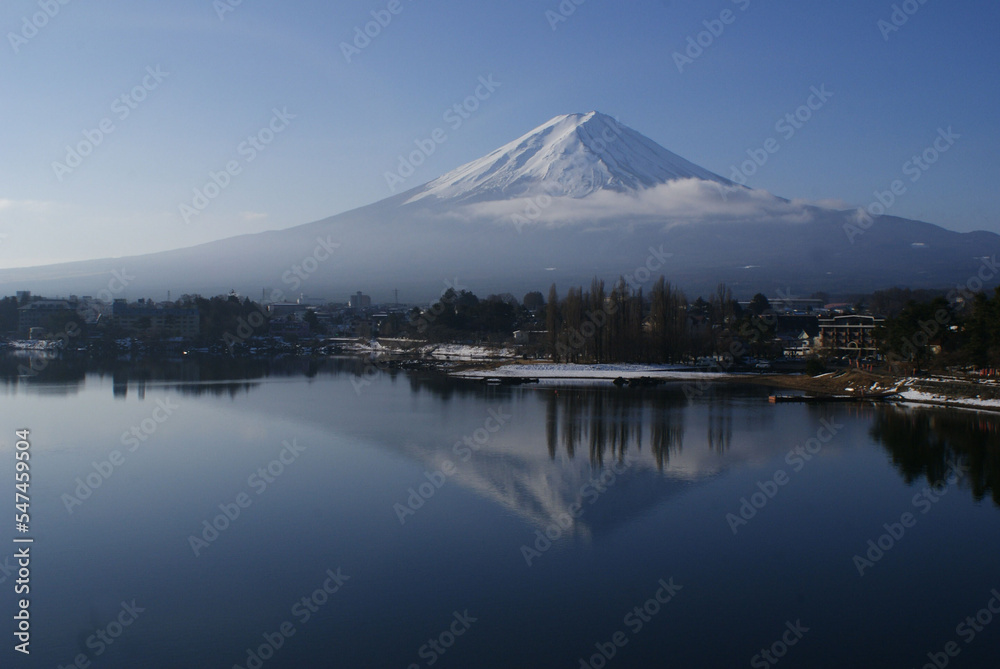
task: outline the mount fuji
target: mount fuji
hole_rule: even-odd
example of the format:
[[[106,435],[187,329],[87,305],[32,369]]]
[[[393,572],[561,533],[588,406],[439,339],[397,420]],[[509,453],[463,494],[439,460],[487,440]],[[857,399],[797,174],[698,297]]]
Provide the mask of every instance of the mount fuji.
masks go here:
[[[312,223],[281,230],[233,237],[197,246],[153,254],[0,271],[0,295],[23,289],[42,294],[99,294],[116,271],[130,276],[124,297],[165,297],[166,292],[220,294],[234,288],[244,294],[282,300],[305,294],[339,301],[359,289],[385,302],[399,289],[402,302],[429,301],[451,285],[478,293],[544,291],[554,282],[560,289],[587,284],[595,276],[611,281],[623,275],[636,287],[648,287],[661,273],[692,298],[726,282],[739,297],[781,291],[803,295],[819,290],[840,294],[897,286],[943,288],[964,283],[1000,252],[1000,236],[989,232],[957,233],[935,225],[886,215],[872,218],[863,212],[822,207],[743,187],[688,161],[606,115],[594,112],[559,116],[493,152],[425,184],[366,206]]]
[[[591,112],[587,114],[558,116],[518,139],[425,185],[407,202],[415,202],[432,198],[459,203],[512,199],[535,196],[544,193],[582,199],[602,189],[620,193],[635,192],[680,179],[696,179],[730,185],[729,181],[674,154],[633,130],[602,114]]]

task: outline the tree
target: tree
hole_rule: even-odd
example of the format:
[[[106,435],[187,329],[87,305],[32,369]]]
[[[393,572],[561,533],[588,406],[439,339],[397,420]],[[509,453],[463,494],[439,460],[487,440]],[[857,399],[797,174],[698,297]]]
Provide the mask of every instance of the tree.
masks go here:
[[[760,316],[765,313],[771,311],[772,308],[767,297],[761,293],[757,293],[752,298],[748,308],[751,313],[756,316]]]
[[[264,312],[261,306],[247,299],[242,302],[234,294],[226,297],[218,296],[208,299],[201,297],[194,297],[194,306],[198,309],[200,320],[200,338],[207,342],[214,342],[224,338],[228,334],[233,337],[237,331],[246,328],[246,323],[251,322],[253,334],[262,334],[266,331],[263,325],[257,328],[256,324],[263,320],[262,316]]]
[[[919,369],[928,359],[933,345],[942,345],[950,332],[947,326],[954,318],[948,301],[943,297],[939,297],[929,302],[921,303],[910,301],[895,318],[891,318],[875,332],[879,347],[891,362],[909,362]]]
[[[661,276],[654,285],[651,293],[649,322],[652,360],[656,362],[675,362],[682,358],[688,347],[689,334],[687,320],[687,299]],[[703,314],[708,305],[699,297],[700,306],[696,301],[696,308]]]
[[[479,299],[475,294],[470,291],[462,290],[455,299],[456,311],[460,312],[464,311],[468,313],[473,312],[480,303]],[[494,296],[490,296],[491,300]]]
[[[525,295],[522,302],[524,307],[532,311],[537,311],[546,305],[542,293],[539,291],[533,291],[526,294]]]
[[[49,316],[46,320],[45,326],[47,330],[47,334],[51,336],[56,336],[62,333],[73,333],[86,335],[86,325],[81,317],[76,312],[68,310],[60,310]]]
[[[965,323],[966,340],[963,346],[963,351],[969,361],[977,367],[991,367],[1000,366],[1000,288],[996,288],[993,299],[987,297],[984,293],[977,294],[972,301],[971,313]]]
[[[632,326],[632,308],[628,285],[622,276],[614,285],[608,299],[609,303],[607,310],[608,316],[605,328],[605,341],[604,354],[606,360],[620,360],[629,355],[628,351],[632,350],[634,355],[639,353],[638,348],[638,337],[633,337]]]
[[[592,280],[591,289],[588,295],[590,300],[585,300],[589,305],[586,322],[592,324],[594,331],[593,336],[589,336],[581,330],[588,342],[587,350],[589,355],[598,363],[604,362],[607,345],[606,335],[608,331],[606,325],[608,316],[604,281],[596,277]],[[588,332],[591,327],[587,327]]]
[[[16,297],[5,297],[0,302],[0,334],[17,331],[18,326],[18,302]]]
[[[581,332],[583,305],[582,288],[569,288],[562,312],[563,328],[557,344],[562,350],[562,356],[565,362],[576,362],[582,354],[584,342]]]
[[[313,310],[308,310],[303,318],[304,322],[309,325],[310,331],[312,333],[316,333],[321,334],[324,329],[322,325],[319,321],[315,311]]]
[[[498,296],[490,296],[487,300],[481,302],[478,317],[474,322],[478,329],[484,330],[489,333],[509,333],[513,330],[515,322],[515,314],[514,305]]]
[[[650,297],[650,311],[648,320],[651,340],[651,351],[653,360],[666,360],[668,356],[668,345],[667,302],[666,295],[667,289],[664,277],[660,276],[653,286]]]
[[[826,368],[822,360],[815,358],[811,358],[806,361],[805,372],[808,376],[817,376],[826,372]]]
[[[717,288],[716,294],[712,297],[710,302],[711,312],[710,314],[713,324],[726,325],[731,324],[733,320],[741,315],[741,310],[737,301],[733,299],[732,292],[724,283],[720,283]]]
[[[459,294],[452,288],[448,288],[442,295],[438,302],[431,306],[431,315],[437,314],[436,319],[430,322],[432,326],[431,330],[445,328],[457,328],[459,324],[457,315],[456,304],[459,298]],[[468,304],[468,297],[466,301]]]
[[[549,352],[554,362],[559,362],[559,357],[557,348],[558,332],[560,327],[558,297],[556,286],[553,282],[549,289],[546,316],[546,326]]]
[[[397,337],[402,333],[404,325],[402,315],[398,313],[390,313],[386,319],[382,322],[379,332],[379,336],[384,337]],[[319,332],[326,333],[326,328],[321,323]]]

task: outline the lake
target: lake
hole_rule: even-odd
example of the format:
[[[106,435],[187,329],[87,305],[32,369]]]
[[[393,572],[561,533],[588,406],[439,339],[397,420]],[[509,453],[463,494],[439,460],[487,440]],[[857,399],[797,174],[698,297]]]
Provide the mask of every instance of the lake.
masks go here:
[[[15,429],[30,429],[31,503],[30,658],[4,647],[2,666],[20,667],[566,667],[851,667],[995,666],[1000,637],[1000,419],[996,415],[904,406],[767,404],[767,388],[681,381],[656,388],[618,389],[611,385],[496,387],[424,373],[368,371],[359,359],[291,360],[269,362],[53,363],[36,378],[1,381],[0,477],[14,498]],[[15,615],[16,543],[0,548],[3,615]]]

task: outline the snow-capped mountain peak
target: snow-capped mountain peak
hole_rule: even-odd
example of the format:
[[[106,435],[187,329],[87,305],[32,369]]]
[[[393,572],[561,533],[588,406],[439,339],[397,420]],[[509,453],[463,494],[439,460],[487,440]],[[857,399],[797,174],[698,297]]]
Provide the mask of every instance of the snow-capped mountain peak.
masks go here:
[[[694,178],[730,185],[729,181],[680,157],[607,115],[592,111],[585,114],[572,114],[557,116],[532,131],[479,159],[466,164],[421,187],[409,202],[427,199],[469,203],[524,197],[542,193],[580,199],[600,190],[622,192],[642,190],[677,179]]]

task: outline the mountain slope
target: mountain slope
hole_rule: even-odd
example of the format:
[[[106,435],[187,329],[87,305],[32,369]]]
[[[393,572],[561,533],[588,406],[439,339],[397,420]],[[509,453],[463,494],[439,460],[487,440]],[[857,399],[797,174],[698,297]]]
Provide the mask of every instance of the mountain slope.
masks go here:
[[[811,206],[738,186],[671,153],[649,139],[603,115],[595,112],[557,117],[486,156],[405,193],[327,219],[279,231],[239,236],[193,247],[149,255],[0,271],[0,295],[26,289],[41,294],[99,294],[118,270],[134,277],[117,297],[164,299],[166,292],[215,294],[233,289],[255,298],[292,299],[301,293],[341,301],[359,289],[384,302],[399,288],[401,302],[428,302],[452,284],[482,294],[509,291],[518,295],[556,283],[563,293],[568,286],[586,284],[596,275],[611,281],[624,274],[635,286],[648,288],[660,273],[694,297],[711,293],[720,281],[731,285],[738,296],[785,291],[802,295],[821,290],[836,293],[869,291],[894,285],[939,288],[967,282],[982,266],[981,258],[1000,255],[1000,236],[988,232],[956,233],[931,224],[888,216],[879,217],[861,236],[847,233],[857,222],[857,213]]]

